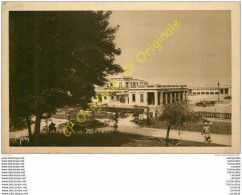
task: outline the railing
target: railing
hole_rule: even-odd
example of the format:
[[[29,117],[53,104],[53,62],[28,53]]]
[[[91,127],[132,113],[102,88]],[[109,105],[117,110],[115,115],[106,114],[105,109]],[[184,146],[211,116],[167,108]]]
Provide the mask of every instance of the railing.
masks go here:
[[[225,113],[211,112],[196,112],[196,115],[202,117],[214,118],[227,119],[231,119],[232,115],[231,113]]]
[[[188,87],[185,85],[137,85],[139,86],[135,85],[137,86],[120,86],[115,89],[124,90],[128,90],[134,88],[150,88],[148,89],[152,88],[150,89],[155,88],[180,88],[185,89]],[[96,90],[104,90],[108,88],[108,86],[104,87],[96,87]]]

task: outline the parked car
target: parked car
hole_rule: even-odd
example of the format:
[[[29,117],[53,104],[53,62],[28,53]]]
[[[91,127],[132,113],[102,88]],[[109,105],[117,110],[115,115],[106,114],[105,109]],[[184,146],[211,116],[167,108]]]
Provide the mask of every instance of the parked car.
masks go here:
[[[216,101],[201,101],[194,104],[197,106],[204,106],[202,107],[210,106],[214,106],[215,102]]]

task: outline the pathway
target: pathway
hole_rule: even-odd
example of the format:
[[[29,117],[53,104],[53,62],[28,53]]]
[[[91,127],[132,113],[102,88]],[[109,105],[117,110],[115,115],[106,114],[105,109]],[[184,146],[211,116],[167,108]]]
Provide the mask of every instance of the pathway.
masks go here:
[[[119,124],[118,131],[120,132],[136,134],[147,136],[158,137],[166,138],[167,129],[160,129],[144,127],[138,127],[137,125],[129,121],[133,118],[130,116],[124,119],[119,119]],[[173,139],[180,139],[190,141],[200,142],[204,142],[204,137],[200,132],[182,131],[181,135],[179,135],[179,131],[171,129],[169,137]],[[231,146],[232,141],[232,137],[231,135],[217,134],[211,134],[212,143],[224,145]],[[107,130],[107,128],[101,128],[98,130]],[[108,129],[112,129],[110,126]]]

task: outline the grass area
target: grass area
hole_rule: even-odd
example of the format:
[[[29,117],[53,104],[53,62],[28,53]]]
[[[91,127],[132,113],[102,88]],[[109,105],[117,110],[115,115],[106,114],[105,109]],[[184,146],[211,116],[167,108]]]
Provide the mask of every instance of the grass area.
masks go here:
[[[122,144],[127,143],[140,137],[139,135],[122,133],[114,132],[108,131],[110,132],[97,132],[90,134],[74,134],[69,137],[67,137],[63,134],[41,134],[39,137],[39,145],[42,146],[121,146]],[[15,142],[15,140],[11,140],[10,145],[14,146],[18,145],[18,142]],[[25,145],[26,146],[33,146],[33,142]]]
[[[209,123],[210,131],[211,133],[218,134],[225,134],[230,135],[232,134],[231,130],[232,132],[231,122],[217,121],[212,121],[210,125]],[[144,126],[154,128],[165,129],[167,128],[165,124],[165,122],[158,120],[160,119],[154,118],[154,119],[150,119],[150,124],[144,123],[146,122],[142,123],[141,122],[141,126]],[[197,122],[199,123],[193,123],[186,125],[183,129],[183,130],[190,131],[198,132],[202,132],[203,127],[203,123],[201,122]],[[172,129],[174,129],[173,127]]]
[[[52,147],[61,146],[66,146],[68,147],[75,146],[100,147],[120,147],[118,146],[125,147],[165,147],[165,138],[156,138],[139,135],[126,133],[114,132],[108,132],[97,132],[90,134],[73,134],[72,136],[68,137],[62,134],[41,134],[39,137],[39,146],[54,146]],[[169,142],[169,147],[183,147],[188,146],[194,147],[198,146],[200,147],[205,146],[203,147],[214,146],[223,146],[217,144],[209,143],[211,144],[206,143],[202,143],[189,141],[182,141],[182,144],[179,144],[180,140],[171,139]],[[10,139],[10,146],[20,146],[19,141],[20,140]],[[22,147],[34,146],[34,144],[30,142],[31,143],[22,142],[21,148]]]

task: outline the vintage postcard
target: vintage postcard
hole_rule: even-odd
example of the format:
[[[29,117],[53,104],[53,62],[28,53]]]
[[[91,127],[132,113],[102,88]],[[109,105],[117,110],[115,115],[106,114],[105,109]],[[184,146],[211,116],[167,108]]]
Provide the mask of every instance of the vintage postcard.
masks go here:
[[[124,2],[101,3],[93,2],[5,2],[2,6],[2,147],[2,153],[240,153],[240,3],[236,2],[177,3],[159,2]]]

